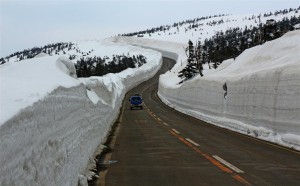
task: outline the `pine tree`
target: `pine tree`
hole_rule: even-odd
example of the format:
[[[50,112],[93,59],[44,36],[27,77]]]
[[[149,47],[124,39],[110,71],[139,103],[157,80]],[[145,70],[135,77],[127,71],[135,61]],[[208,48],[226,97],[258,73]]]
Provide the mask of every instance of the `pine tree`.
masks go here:
[[[186,54],[188,58],[187,61],[187,66],[181,71],[179,73],[178,77],[184,77],[183,81],[181,83],[186,80],[190,79],[195,76],[195,75],[197,72],[197,65],[195,55],[194,47],[192,41],[189,40],[188,44],[190,45],[186,48]]]

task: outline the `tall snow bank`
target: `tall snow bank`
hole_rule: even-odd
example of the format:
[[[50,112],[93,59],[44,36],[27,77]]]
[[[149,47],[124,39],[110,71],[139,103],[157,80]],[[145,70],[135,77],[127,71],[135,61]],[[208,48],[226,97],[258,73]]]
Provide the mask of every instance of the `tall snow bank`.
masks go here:
[[[234,60],[230,59],[221,64],[216,71],[212,73],[208,73],[203,77],[197,77],[178,86],[178,72],[181,68],[181,60],[184,59],[184,49],[172,44],[164,42],[160,45],[159,41],[152,41],[140,39],[133,39],[128,43],[147,47],[156,48],[158,51],[165,50],[170,53],[175,53],[178,55],[172,58],[177,61],[177,65],[173,69],[160,77],[159,86],[159,96],[163,101],[176,109],[204,120],[226,128],[250,135],[273,142],[300,150],[300,76],[300,31],[293,31],[276,40],[268,42],[261,46],[254,47],[245,51],[238,57]],[[123,42],[122,37],[118,41]]]
[[[73,64],[67,58],[46,56],[23,61],[19,63],[8,63],[0,66],[1,90],[1,111],[0,140],[0,185],[77,185],[79,179],[81,184],[86,182],[88,164],[93,162],[93,156],[96,149],[105,139],[111,125],[118,115],[121,104],[125,94],[128,90],[154,75],[161,66],[161,54],[157,52],[124,45],[124,44],[111,44],[124,49],[123,53],[132,52],[140,53],[147,57],[147,64],[135,69],[128,69],[118,74],[109,74],[103,77],[94,77],[82,79],[75,79]]]
[[[60,86],[68,88],[70,87],[79,85],[80,82],[75,79],[76,75],[76,71],[74,65],[66,57],[62,56],[46,56],[25,60],[18,63],[8,63],[1,65],[0,72],[0,87],[1,91],[0,100],[1,108],[0,122],[0,126],[6,121],[10,118],[18,113],[22,109],[33,104],[35,102],[43,98],[52,91]]]

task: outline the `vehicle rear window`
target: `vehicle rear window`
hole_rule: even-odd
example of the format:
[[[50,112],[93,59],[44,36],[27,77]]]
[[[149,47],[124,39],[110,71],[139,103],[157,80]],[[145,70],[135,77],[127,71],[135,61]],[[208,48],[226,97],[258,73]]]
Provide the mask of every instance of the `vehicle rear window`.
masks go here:
[[[141,100],[141,98],[139,97],[132,97],[132,100],[135,101]]]

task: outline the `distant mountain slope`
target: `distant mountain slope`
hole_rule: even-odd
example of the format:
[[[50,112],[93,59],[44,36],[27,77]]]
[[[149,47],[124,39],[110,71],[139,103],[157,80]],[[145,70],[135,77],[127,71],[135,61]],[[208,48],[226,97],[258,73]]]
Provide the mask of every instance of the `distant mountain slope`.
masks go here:
[[[27,59],[33,58],[39,55],[47,55],[51,56],[60,55],[65,55],[69,56],[69,59],[76,63],[79,59],[97,56],[101,56],[105,59],[109,59],[114,55],[119,55],[123,54],[123,50],[119,51],[120,50],[114,50],[113,53],[110,47],[106,48],[107,44],[103,41],[91,40],[85,40],[87,41],[69,42],[70,43],[63,42],[50,44],[40,47],[34,47],[30,49],[24,49],[23,51],[19,51],[0,59],[0,64],[8,62],[18,62],[22,60]]]
[[[132,33],[124,34],[121,36],[127,36],[168,41],[185,43],[186,45],[191,40],[191,47],[195,47],[194,50],[197,55],[197,64],[208,64],[214,68],[216,68],[225,60],[239,56],[245,50],[280,37],[289,31],[296,29],[299,29],[300,17],[300,6],[296,9],[287,9],[279,11],[262,14],[232,15],[219,15],[197,18],[176,23],[172,25],[167,25]]]
[[[104,41],[78,41],[80,42],[60,43],[49,44],[42,47],[36,47],[18,52],[16,52],[4,58],[0,58],[0,65],[5,63],[14,62],[19,62],[24,60],[38,57],[51,56],[58,56],[63,55],[67,57],[75,64],[77,76],[79,77],[100,76],[104,75],[108,73],[117,73],[122,71],[128,68],[136,68],[141,66],[146,63],[146,57],[136,52],[129,54],[128,51],[125,55],[123,47],[115,48],[110,46]]]
[[[194,42],[199,40],[203,42],[206,39],[213,37],[216,33],[239,27],[241,29],[247,28],[258,27],[260,22],[264,25],[266,24],[267,20],[273,19],[278,22],[284,18],[290,18],[294,16],[299,17],[300,15],[300,7],[296,8],[292,8],[273,12],[261,14],[262,13],[254,14],[230,15],[223,14],[219,15],[209,16],[182,21],[171,25],[164,25],[149,29],[120,35],[124,36],[128,36],[141,37],[161,40],[186,43],[190,40]],[[259,16],[261,20],[259,22]]]

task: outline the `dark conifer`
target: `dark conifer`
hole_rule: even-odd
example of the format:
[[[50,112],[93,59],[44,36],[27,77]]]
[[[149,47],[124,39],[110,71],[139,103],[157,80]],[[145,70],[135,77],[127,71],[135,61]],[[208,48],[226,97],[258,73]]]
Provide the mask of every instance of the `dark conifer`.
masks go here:
[[[188,44],[190,45],[186,48],[186,54],[188,59],[187,60],[187,66],[181,71],[179,73],[178,77],[182,77],[184,78],[183,81],[190,79],[195,76],[195,75],[197,72],[197,64],[195,56],[195,52],[194,47],[192,41],[189,40]]]

